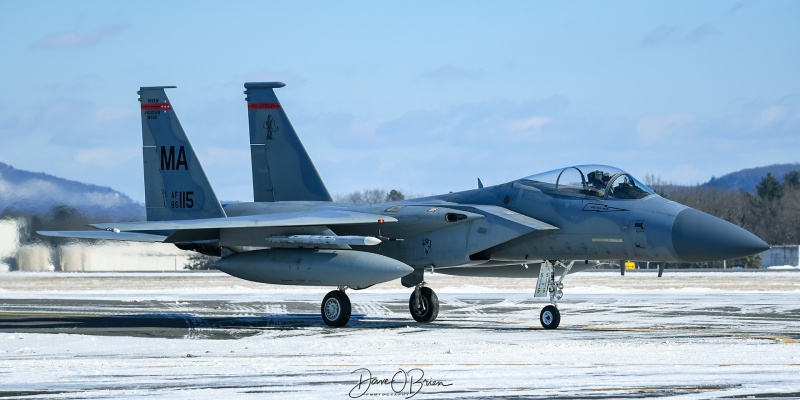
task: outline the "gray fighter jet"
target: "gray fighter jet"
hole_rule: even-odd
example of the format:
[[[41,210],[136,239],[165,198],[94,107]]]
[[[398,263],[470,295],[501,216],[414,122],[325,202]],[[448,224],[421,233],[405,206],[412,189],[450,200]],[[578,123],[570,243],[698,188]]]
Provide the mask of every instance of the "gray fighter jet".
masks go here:
[[[432,271],[455,275],[536,278],[535,297],[549,297],[550,303],[540,311],[540,322],[546,330],[558,327],[561,317],[556,302],[561,299],[565,275],[595,266],[590,260],[630,260],[664,262],[704,261],[737,258],[765,251],[769,245],[751,233],[723,220],[660,197],[628,173],[609,166],[585,165],[564,168],[489,187],[429,197],[374,205],[334,203],[274,92],[283,82],[245,83],[249,122],[255,203],[220,204],[166,95],[164,87],[142,87],[140,91],[147,221],[92,224],[96,230],[38,232],[43,235],[91,239],[173,243],[179,248],[222,257],[214,267],[233,276],[252,281],[275,284],[336,287],[321,302],[321,316],[328,326],[345,326],[351,317],[351,304],[345,289],[361,289],[399,278],[403,286],[413,288],[408,307],[416,322],[434,322],[440,310],[437,295],[424,282],[424,273]]]

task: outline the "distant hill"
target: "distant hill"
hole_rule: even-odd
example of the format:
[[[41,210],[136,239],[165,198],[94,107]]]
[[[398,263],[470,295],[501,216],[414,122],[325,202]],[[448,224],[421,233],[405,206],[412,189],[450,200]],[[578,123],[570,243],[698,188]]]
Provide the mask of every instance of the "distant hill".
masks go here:
[[[143,205],[134,201],[124,194],[109,188],[68,180],[45,174],[16,169],[0,161],[0,216],[20,216],[46,218],[52,218],[56,215],[75,210],[91,221],[107,221],[144,220],[145,210]]]
[[[786,173],[797,170],[800,171],[800,163],[794,163],[792,164],[779,164],[761,167],[746,169],[724,175],[718,178],[712,177],[710,181],[701,186],[731,190],[738,190],[742,189],[755,194],[755,189],[760,180],[769,173],[781,180]]]

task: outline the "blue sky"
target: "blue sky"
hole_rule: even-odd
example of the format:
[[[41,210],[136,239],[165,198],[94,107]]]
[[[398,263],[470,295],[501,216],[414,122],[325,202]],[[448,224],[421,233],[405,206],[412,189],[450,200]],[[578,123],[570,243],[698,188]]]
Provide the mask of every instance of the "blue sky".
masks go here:
[[[368,188],[396,189],[423,195],[469,189],[480,178],[489,185],[568,165],[594,163],[614,165],[642,178],[648,173],[681,184],[699,183],[741,168],[800,161],[800,1],[438,2],[315,2],[91,1],[0,2],[0,50],[3,72],[0,76],[0,160],[16,167],[111,187],[143,202],[140,118],[136,92],[140,86],[177,85],[168,94],[220,199],[248,201],[252,199],[244,81],[280,81],[288,84],[276,92],[332,194]]]

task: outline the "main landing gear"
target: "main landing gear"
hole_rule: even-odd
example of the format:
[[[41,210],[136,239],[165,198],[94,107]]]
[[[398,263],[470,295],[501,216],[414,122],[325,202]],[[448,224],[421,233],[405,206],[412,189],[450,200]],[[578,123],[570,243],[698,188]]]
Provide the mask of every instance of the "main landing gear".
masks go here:
[[[334,327],[341,327],[346,325],[350,320],[352,308],[350,300],[345,291],[346,287],[341,287],[337,290],[334,290],[328,293],[324,298],[321,304],[321,316],[326,325]],[[423,286],[423,282],[417,284],[409,299],[409,311],[416,322],[425,323],[433,322],[437,318],[439,311],[439,303],[437,295],[431,288]]]
[[[541,264],[539,276],[537,280],[535,297],[544,297],[549,295],[551,304],[547,305],[541,310],[539,318],[543,328],[548,330],[559,328],[561,316],[556,304],[563,296],[563,280],[572,268],[574,261],[569,262],[553,260],[546,260]],[[403,284],[407,287],[413,286],[414,290],[409,299],[409,312],[416,322],[425,323],[433,322],[437,317],[440,309],[438,297],[432,289],[423,285],[421,270],[416,273],[403,278]],[[321,305],[321,313],[323,321],[329,326],[336,327],[344,326],[349,322],[351,315],[351,302],[345,292],[346,287],[341,287],[328,293],[324,298]],[[564,269],[559,279],[555,280],[555,265]]]
[[[328,326],[339,327],[346,325],[349,321],[351,316],[351,303],[348,296],[346,295],[344,287],[340,287],[338,290],[334,290],[328,293],[324,298],[321,305],[321,313],[323,320]]]
[[[412,273],[401,278],[401,284],[405,287],[409,288],[413,287],[414,289],[409,299],[409,310],[411,315],[417,322],[424,323],[428,323],[432,322],[437,318],[439,311],[439,303],[438,298],[434,291],[430,288],[425,286],[423,269],[417,269]]]
[[[560,323],[560,312],[557,307],[557,301],[563,297],[563,286],[562,281],[573,265],[574,261],[566,263],[554,260],[546,260],[541,264],[539,276],[537,282],[535,297],[543,297],[549,295],[551,304],[544,307],[540,313],[540,323],[544,329],[556,329]],[[556,282],[554,268],[557,265],[564,268],[564,271],[559,278]]]
[[[437,318],[439,311],[439,303],[438,298],[434,291],[428,287],[422,286],[422,282],[416,285],[409,299],[409,308],[411,315],[417,322],[424,323],[428,323],[433,321]]]

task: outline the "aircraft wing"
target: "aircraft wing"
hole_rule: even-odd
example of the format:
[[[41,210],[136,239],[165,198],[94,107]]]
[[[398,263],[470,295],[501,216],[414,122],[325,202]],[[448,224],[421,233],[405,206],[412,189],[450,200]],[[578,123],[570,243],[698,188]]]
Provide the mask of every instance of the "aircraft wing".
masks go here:
[[[91,224],[92,227],[105,230],[136,231],[185,230],[206,229],[252,228],[261,227],[283,227],[322,226],[348,224],[361,224],[391,222],[397,222],[394,217],[336,209],[320,209],[298,212],[279,213],[189,220],[128,222]]]
[[[112,231],[102,230],[83,230],[81,231],[39,231],[36,233],[45,236],[84,239],[99,240],[133,241],[138,242],[163,242],[168,236],[136,232],[120,232],[116,233]]]
[[[391,222],[397,222],[396,218],[388,216],[337,209],[326,208],[299,212],[293,212],[188,220],[102,223],[89,225],[99,230],[67,231],[39,231],[38,233],[45,236],[100,240],[134,241],[141,242],[174,242],[181,238],[186,241],[199,240],[208,240],[218,237],[217,229],[253,228],[313,227],[348,224],[365,224]],[[167,232],[169,236],[154,234],[149,232]]]

